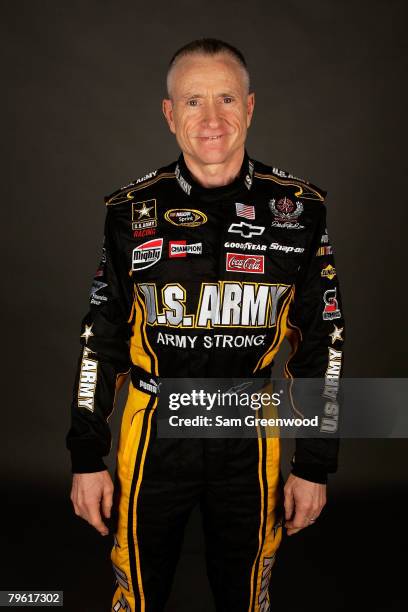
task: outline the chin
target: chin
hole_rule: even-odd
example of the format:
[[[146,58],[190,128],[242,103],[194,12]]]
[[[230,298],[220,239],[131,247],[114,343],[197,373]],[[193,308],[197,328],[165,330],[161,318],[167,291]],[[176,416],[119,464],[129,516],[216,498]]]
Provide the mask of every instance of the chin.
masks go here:
[[[225,162],[231,152],[230,148],[227,150],[224,148],[220,149],[206,150],[200,149],[195,151],[197,157],[202,163],[209,164],[216,164]]]

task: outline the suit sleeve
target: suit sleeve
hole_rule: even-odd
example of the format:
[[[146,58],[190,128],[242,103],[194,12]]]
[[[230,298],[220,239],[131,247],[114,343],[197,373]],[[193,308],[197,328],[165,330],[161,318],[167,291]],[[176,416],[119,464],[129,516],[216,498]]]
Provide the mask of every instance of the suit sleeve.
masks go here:
[[[107,468],[101,458],[110,452],[111,444],[111,436],[108,419],[113,410],[116,390],[124,376],[128,373],[130,366],[129,346],[130,330],[129,318],[132,306],[133,289],[125,263],[121,258],[116,235],[114,213],[108,208],[105,223],[105,233],[100,264],[95,274],[90,292],[89,311],[83,319],[81,327],[81,349],[76,373],[71,411],[71,426],[66,438],[67,448],[71,451],[72,469],[73,473],[97,472]]]
[[[317,399],[316,412],[321,418],[319,422],[327,424],[329,417],[324,417],[329,412],[334,417],[338,404],[338,398],[336,394],[342,373],[344,362],[343,357],[344,323],[340,290],[333,254],[327,230],[325,205],[321,204],[318,213],[318,219],[307,257],[299,272],[295,288],[295,298],[291,305],[289,313],[287,335],[292,346],[292,353],[285,367],[285,375],[291,378],[322,378],[323,394]],[[291,461],[293,474],[310,481],[322,483],[327,483],[327,474],[336,471],[339,446],[339,440],[333,427],[320,427],[321,437],[315,438],[297,437],[295,453]],[[325,394],[329,382],[331,394],[329,400]]]

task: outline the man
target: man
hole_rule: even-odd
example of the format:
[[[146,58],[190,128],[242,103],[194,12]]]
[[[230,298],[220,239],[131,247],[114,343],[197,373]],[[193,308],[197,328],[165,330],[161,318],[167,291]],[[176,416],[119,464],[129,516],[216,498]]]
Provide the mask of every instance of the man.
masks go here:
[[[204,524],[208,573],[218,611],[269,610],[269,576],[282,533],[278,438],[240,439],[166,439],[157,437],[156,420],[158,397],[155,392],[160,377],[267,377],[285,335],[294,347],[284,371],[288,377],[324,377],[333,366],[340,375],[343,326],[339,289],[327,233],[323,191],[309,183],[250,159],[244,146],[255,103],[244,58],[236,48],[215,39],[202,39],[180,48],[170,63],[167,80],[168,96],[163,102],[163,113],[182,151],[178,161],[140,178],[106,198],[107,210],[103,255],[91,290],[90,311],[82,322],[82,343],[72,413],[72,426],[67,438],[72,457],[73,483],[71,498],[76,512],[104,535],[109,532],[102,517],[110,518],[113,490],[117,515],[112,560],[117,582],[111,610],[163,610],[171,587],[185,525],[191,509],[200,501]],[[292,469],[284,489],[285,526],[289,536],[315,522],[326,502],[327,473],[336,470],[337,446],[336,439],[298,439]],[[121,426],[115,488],[101,458],[110,451],[110,434],[107,420],[113,409],[116,388],[130,371],[131,381]]]

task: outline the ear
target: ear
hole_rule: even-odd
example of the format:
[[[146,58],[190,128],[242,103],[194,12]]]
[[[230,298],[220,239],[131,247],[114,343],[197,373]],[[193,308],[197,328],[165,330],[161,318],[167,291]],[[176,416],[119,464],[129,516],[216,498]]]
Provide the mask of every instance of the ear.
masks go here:
[[[165,117],[169,127],[170,131],[174,134],[176,133],[174,120],[173,115],[173,104],[171,99],[163,99],[162,104],[162,111]]]
[[[255,104],[255,93],[253,92],[247,95],[247,127],[249,127],[250,126],[254,110]]]

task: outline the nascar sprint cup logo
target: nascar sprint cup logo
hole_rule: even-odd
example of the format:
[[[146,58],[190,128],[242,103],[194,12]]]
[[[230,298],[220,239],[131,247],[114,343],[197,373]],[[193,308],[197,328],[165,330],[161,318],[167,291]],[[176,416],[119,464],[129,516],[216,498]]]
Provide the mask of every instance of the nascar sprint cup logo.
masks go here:
[[[226,270],[233,272],[253,273],[264,274],[264,255],[250,255],[246,254],[226,253]]]
[[[135,271],[147,268],[153,265],[161,258],[163,242],[163,238],[156,238],[143,243],[134,249],[132,255],[132,271]]]
[[[207,216],[202,212],[198,210],[194,209],[183,209],[170,209],[164,214],[164,218],[169,222],[174,225],[179,226],[192,227],[196,227],[201,225],[207,222]]]

